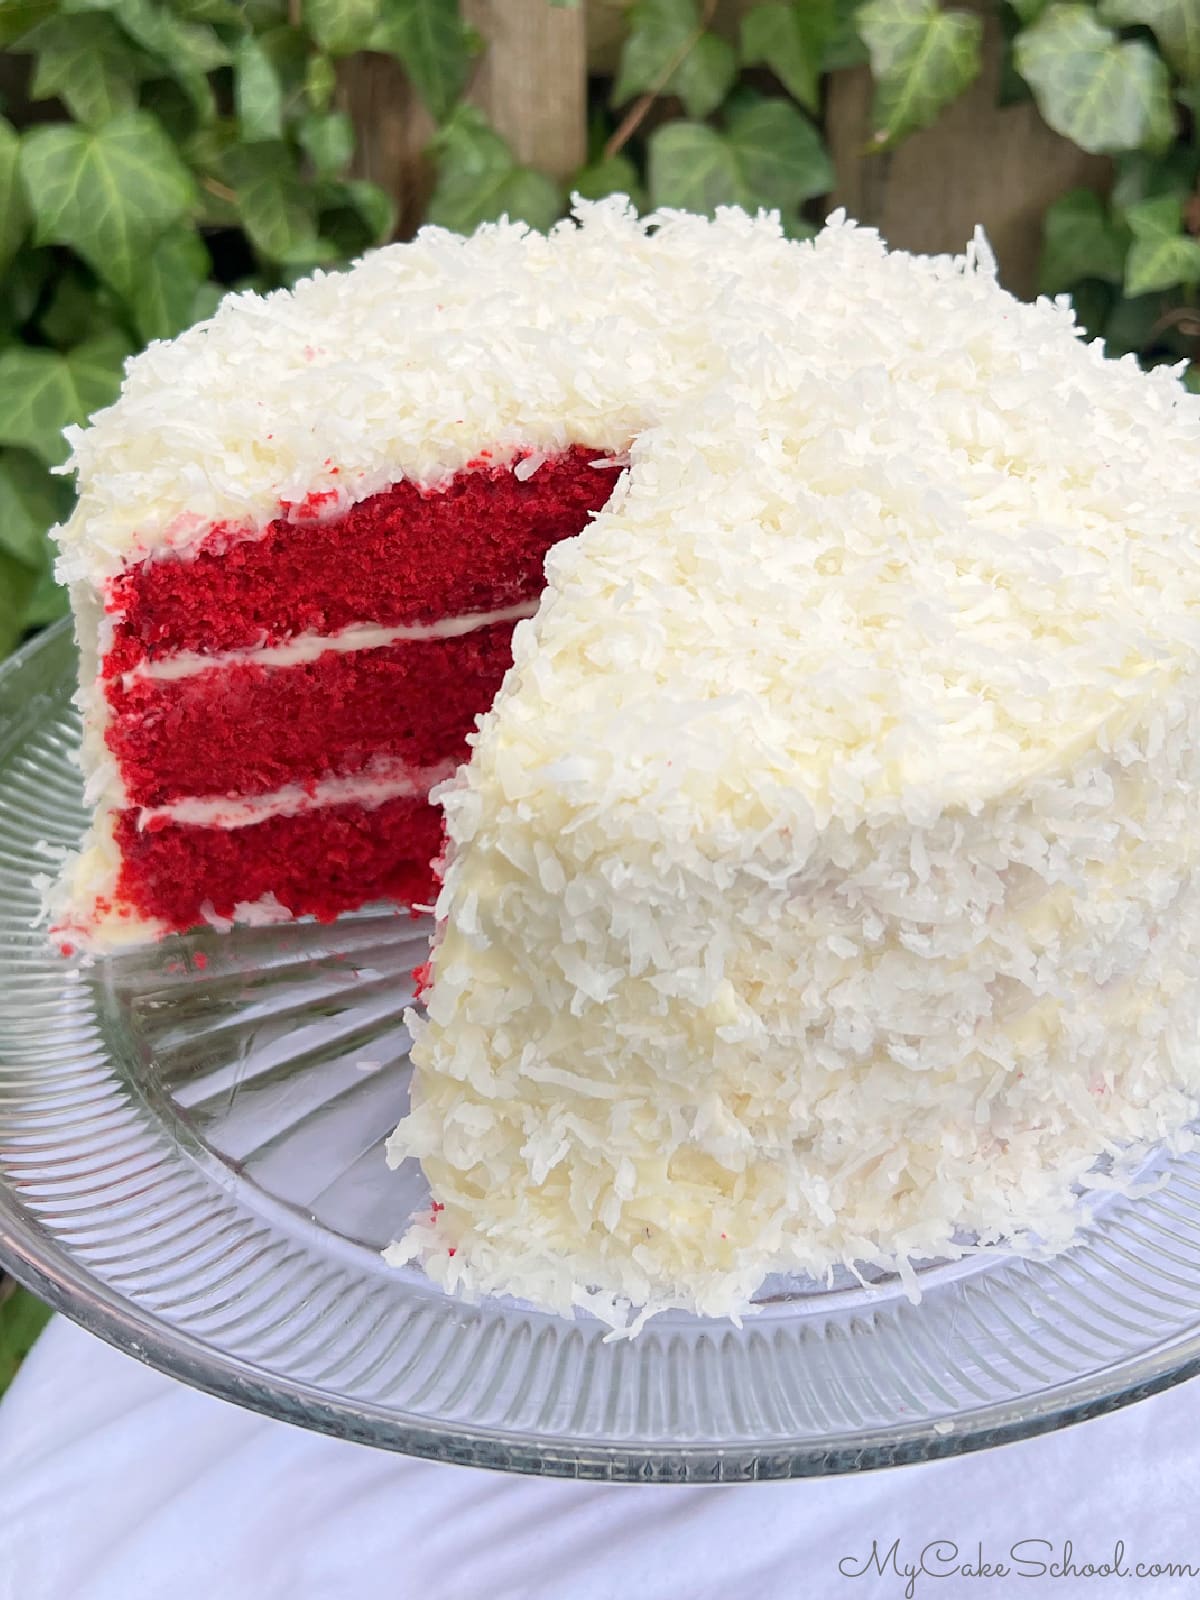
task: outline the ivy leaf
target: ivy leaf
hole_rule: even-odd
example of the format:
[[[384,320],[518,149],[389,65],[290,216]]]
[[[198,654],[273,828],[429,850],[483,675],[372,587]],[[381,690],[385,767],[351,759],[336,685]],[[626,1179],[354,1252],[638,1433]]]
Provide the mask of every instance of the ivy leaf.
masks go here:
[[[54,251],[23,248],[12,260],[4,277],[3,292],[0,296],[0,329],[18,329],[32,318],[44,295],[47,283],[58,273],[59,264]]]
[[[348,204],[366,224],[371,234],[371,242],[379,243],[391,237],[396,225],[396,214],[395,205],[390,195],[379,186],[367,180],[356,179],[337,185],[338,189],[345,195]]]
[[[1200,283],[1200,243],[1182,233],[1182,206],[1173,196],[1163,196],[1132,206],[1125,215],[1134,237],[1126,267],[1124,285],[1126,295],[1131,298],[1184,285],[1190,286]]]
[[[369,48],[398,58],[434,117],[440,121],[448,115],[466,80],[470,60],[476,49],[476,37],[463,23],[456,0],[383,0],[378,21],[370,34]]]
[[[335,55],[350,53],[367,48],[375,25],[379,9],[376,0],[304,0],[304,21],[306,28],[321,49]]]
[[[829,191],[834,185],[834,170],[817,128],[793,106],[781,99],[768,99],[730,116],[727,138],[737,160],[748,202],[746,209],[769,208],[787,212],[809,198]]]
[[[195,204],[194,181],[156,121],[144,112],[123,114],[95,131],[64,125],[35,128],[22,140],[21,172],[35,217],[37,242],[63,244],[75,250],[123,296],[133,293],[144,253],[153,240]]]
[[[77,121],[96,126],[136,105],[138,84],[147,74],[145,57],[133,47],[108,15],[93,14],[73,17],[61,16],[51,17],[23,37],[18,48],[37,57],[30,93],[34,100],[58,97]]]
[[[518,165],[505,141],[491,129],[477,109],[462,105],[435,137],[432,147],[437,159],[437,182],[428,210],[428,221],[456,232],[469,233],[481,222],[494,220],[504,215],[544,231],[562,214],[562,196],[558,186],[542,174]]]
[[[45,627],[67,614],[70,608],[68,590],[56,582],[53,571],[54,552],[52,546],[47,541],[46,564],[36,581],[24,607],[23,629],[35,629]]]
[[[718,205],[735,204],[753,212],[762,207],[792,210],[803,200],[832,187],[832,168],[817,131],[796,108],[781,100],[766,100],[733,117],[728,134],[723,135],[703,124],[684,121],[670,122],[657,129],[649,141],[649,182],[651,203],[711,214]]]
[[[53,477],[38,458],[21,449],[0,450],[0,550],[36,573],[45,565],[45,538],[48,529],[61,519],[71,504],[72,493],[64,479]]]
[[[231,152],[238,144],[236,124],[232,118],[223,118],[197,129],[181,144],[181,153],[201,178],[201,202],[198,220],[202,226],[221,228],[238,227],[240,222],[235,196],[227,183],[226,163]]]
[[[152,114],[175,144],[182,146],[201,128],[211,126],[211,119],[198,117],[195,99],[174,80],[163,77],[150,80],[142,85],[139,96],[140,107]]]
[[[300,181],[287,146],[281,142],[266,142],[233,147],[226,157],[225,170],[237,196],[239,214],[249,238],[259,253],[269,261],[300,267],[318,264],[334,255],[330,246],[318,236],[310,199]]]
[[[326,110],[330,104],[336,87],[336,71],[333,63],[327,55],[316,53],[309,58],[305,72],[304,91],[306,100],[311,109],[318,112]]]
[[[1051,0],[1009,0],[1010,5],[1024,27],[1030,26],[1037,20],[1046,9]]]
[[[0,117],[0,273],[4,270],[16,254],[28,232],[31,219],[31,211],[19,175],[20,137],[7,121]]]
[[[140,337],[146,342],[173,337],[196,320],[195,303],[197,292],[206,281],[211,268],[209,253],[200,236],[190,228],[179,228],[165,234],[146,258],[131,305],[135,326]]]
[[[349,116],[342,111],[322,114],[310,113],[301,119],[297,127],[297,136],[300,144],[311,162],[316,175],[321,178],[336,176],[346,168],[354,152],[355,139],[354,126]]]
[[[815,113],[819,106],[819,82],[821,70],[821,41],[805,24],[806,7],[796,4],[771,3],[754,6],[742,16],[740,36],[740,53],[744,65],[763,65],[769,67],[791,95],[808,110]]]
[[[612,157],[602,158],[580,170],[571,181],[570,190],[586,200],[597,200],[614,193],[622,193],[628,196],[638,210],[644,209],[644,196],[636,168],[631,160],[622,153]]]
[[[281,84],[272,61],[255,36],[247,34],[238,43],[234,58],[235,101],[238,123],[242,138],[248,143],[280,139],[283,135],[283,94]]]
[[[244,22],[243,8],[230,0],[173,0],[173,7],[185,21],[238,25]]]
[[[258,42],[269,60],[280,83],[285,112],[302,107],[305,103],[307,71],[310,60],[308,46],[303,34],[288,25],[270,29],[258,36]]]
[[[175,72],[207,74],[230,63],[230,50],[210,24],[185,21],[173,14],[173,7],[150,0],[103,0],[106,5],[131,38]]]
[[[1100,15],[1104,21],[1116,25],[1144,25],[1152,31],[1167,61],[1182,81],[1190,83],[1200,79],[1200,9],[1195,0],[1101,0]]]
[[[680,120],[663,124],[650,136],[648,156],[648,183],[652,205],[656,207],[674,207],[710,215],[721,204],[737,203],[740,178],[735,158],[724,136],[705,124]]]
[[[637,0],[629,12],[630,29],[623,48],[618,75],[612,94],[612,103],[619,106],[638,94],[652,91],[679,96],[689,117],[704,117],[723,102],[736,76],[736,59],[729,44],[703,28],[694,0]]]
[[[1124,210],[1144,199],[1170,193],[1185,200],[1195,189],[1200,172],[1200,151],[1179,143],[1161,155],[1138,151],[1128,153],[1116,161],[1116,178],[1111,195],[1113,210]]]
[[[71,424],[83,424],[92,413],[111,403],[120,389],[122,365],[129,348],[120,335],[112,334],[92,340],[65,354],[19,346],[0,353],[0,442],[30,450],[49,466],[59,463],[69,453],[61,431]]]
[[[943,109],[967,88],[982,68],[982,21],[979,16],[957,11],[943,12],[934,0],[871,0],[857,11],[858,28],[867,45],[876,86],[873,110],[875,147],[888,148],[906,134],[932,124]]]
[[[1098,279],[1119,285],[1123,280],[1128,242],[1127,232],[1112,221],[1104,204],[1096,193],[1087,189],[1075,189],[1051,204],[1045,216],[1038,289],[1041,294],[1055,294],[1085,279]]]
[[[257,32],[275,24],[287,21],[290,0],[238,0],[238,7],[250,27]]]
[[[1103,335],[1105,325],[1119,293],[1119,288],[1101,282],[1093,278],[1079,281],[1072,287],[1071,298],[1076,323],[1085,330],[1089,339],[1094,339]]]
[[[350,259],[390,238],[395,228],[395,208],[390,195],[365,179],[337,182],[325,181],[316,188],[321,236],[333,242],[341,259]]]
[[[856,12],[859,0],[813,0],[813,4],[804,8],[806,16],[812,19],[809,25],[815,27],[822,39],[821,56],[821,72],[827,73],[863,64],[868,60],[868,52],[858,30]]]
[[[57,0],[5,0],[0,7],[0,46],[10,45],[35,26],[54,14]]]
[[[1017,69],[1030,85],[1042,115],[1051,127],[1090,153],[1106,153],[1139,148],[1160,149],[1170,142],[1174,126],[1166,67],[1148,44],[1140,40],[1120,42],[1114,32],[1097,22],[1090,7],[1080,4],[1053,4],[1037,22],[1018,37],[1014,50]]]
[[[209,320],[215,313],[227,291],[224,285],[210,281],[206,281],[198,286],[193,297],[187,323],[188,327]]]
[[[1111,354],[1118,355],[1132,351],[1141,352],[1155,336],[1155,329],[1162,312],[1161,299],[1155,295],[1145,295],[1133,298],[1123,296],[1116,301],[1103,332],[1106,350]]]
[[[7,1387],[21,1361],[31,1348],[51,1314],[48,1307],[21,1288],[17,1288],[14,1294],[0,1305],[0,1396]]]
[[[62,264],[55,279],[50,300],[38,319],[38,330],[54,345],[65,350],[112,328],[119,315],[114,296],[105,286],[97,284],[95,277],[82,263],[67,261]]]
[[[0,550],[0,658],[8,654],[19,644],[25,629],[25,613],[36,582],[35,576],[27,566]],[[10,1355],[6,1347],[6,1330],[0,1322],[0,1389],[5,1386],[15,1371],[19,1357]],[[0,1308],[0,1317],[6,1313],[6,1308]]]
[[[191,98],[202,118],[207,120],[215,114],[215,104],[207,74],[229,64],[230,51],[210,25],[184,21],[172,14],[171,8],[154,0],[104,0],[125,32],[148,53],[157,58]]]

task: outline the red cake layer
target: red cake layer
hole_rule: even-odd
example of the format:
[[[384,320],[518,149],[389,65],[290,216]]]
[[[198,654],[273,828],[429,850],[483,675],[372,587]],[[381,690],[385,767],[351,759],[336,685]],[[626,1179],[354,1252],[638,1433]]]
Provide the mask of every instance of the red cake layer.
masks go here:
[[[357,772],[374,756],[383,754],[423,769],[466,756],[466,738],[478,713],[489,706],[511,661],[512,623],[494,624],[454,639],[405,643],[345,653],[327,651],[315,661],[286,667],[232,665],[173,680],[140,679],[125,689],[118,680],[107,688],[113,716],[107,735],[132,803],[153,807],[187,796],[264,794],[297,782]]]
[[[431,863],[440,846],[441,814],[424,799],[403,798],[366,810],[358,806],[332,806],[227,831],[170,824],[139,830],[136,811],[121,812],[116,819],[115,835],[123,860],[116,898],[146,916],[158,918],[179,932],[203,921],[201,907],[207,904],[219,916],[231,916],[237,903],[255,901],[270,893],[295,915],[312,914],[323,921],[378,898],[409,904],[427,902],[435,891]]]
[[[105,676],[126,671],[144,657],[157,658],[180,650],[217,652],[277,641],[302,632],[330,633],[364,620],[388,625],[501,608],[541,593],[544,556],[552,545],[579,532],[611,494],[618,469],[590,466],[600,453],[577,447],[546,463],[524,483],[508,470],[476,470],[460,474],[444,491],[429,494],[405,482],[368,499],[329,521],[277,519],[261,537],[245,538],[236,527],[219,526],[187,557],[157,556],[123,573],[109,585],[108,610],[121,615],[104,668]]]

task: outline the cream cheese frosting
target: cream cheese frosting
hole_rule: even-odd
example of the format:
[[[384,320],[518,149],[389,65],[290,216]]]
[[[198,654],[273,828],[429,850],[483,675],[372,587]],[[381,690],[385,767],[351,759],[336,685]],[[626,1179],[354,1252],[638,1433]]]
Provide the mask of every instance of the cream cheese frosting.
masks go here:
[[[329,516],[404,479],[434,489],[481,458],[527,475],[536,463],[578,443],[620,457],[636,433],[715,383],[771,339],[777,315],[795,286],[796,257],[775,220],[724,210],[715,223],[679,212],[642,223],[620,198],[578,207],[578,218],[542,237],[515,223],[488,224],[469,239],[428,227],[413,242],[377,250],[346,272],[318,273],[287,291],[228,295],[210,320],[130,360],[120,398],[82,430],[68,430],[80,498],[59,533],[61,578],[98,586],[133,560],[194,547],[217,522],[251,537],[289,507],[308,508],[316,495]]]
[[[1168,369],[1145,373],[1085,342],[1065,300],[1025,305],[1003,292],[982,238],[961,257],[908,257],[837,215],[812,243],[786,241],[775,217],[636,215],[617,199],[585,206],[546,238],[500,223],[464,241],[436,229],[285,293],[230,297],[209,323],[134,360],[119,402],[72,439],[81,499],[61,534],[60,572],[76,584],[85,663],[95,663],[105,582],[129,562],[192,549],[216,522],[247,539],[316,493],[333,513],[406,477],[434,489],[481,458],[524,475],[576,442],[629,462],[610,504],[582,535],[552,550],[539,614],[516,628],[514,666],[463,770],[441,790],[451,846],[426,1013],[414,1015],[414,1101],[389,1154],[423,1161],[436,1204],[390,1250],[461,1294],[512,1293],[559,1312],[586,1307],[624,1328],[665,1307],[740,1316],[767,1272],[913,1263],[973,1239],[1041,1249],[1073,1236],[1077,1185],[1122,1184],[1150,1140],[1183,1140],[1197,1108],[1200,756],[1200,404]],[[103,818],[77,872],[91,885],[113,867]],[[84,753],[97,793],[113,780],[97,724]]]
[[[1181,1133],[1197,1109],[1200,763],[1200,405],[1169,371],[1147,373],[1084,342],[1065,301],[1024,305],[1001,290],[981,242],[957,260],[889,254],[874,234],[835,221],[810,245],[782,245],[770,338],[749,336],[707,391],[637,436],[619,492],[583,535],[551,552],[539,616],[517,627],[514,665],[459,777],[441,793],[451,845],[426,1014],[415,1014],[413,1109],[391,1140],[391,1159],[420,1158],[437,1204],[391,1250],[459,1293],[507,1292],[560,1311],[586,1306],[621,1327],[666,1307],[740,1316],[766,1274],[878,1263],[911,1277],[913,1260],[962,1250],[964,1233],[1029,1249],[1066,1243],[1078,1223],[1077,1183],[1118,1182],[1148,1142]],[[1118,1177],[1087,1177],[1100,1155],[1117,1161]]]

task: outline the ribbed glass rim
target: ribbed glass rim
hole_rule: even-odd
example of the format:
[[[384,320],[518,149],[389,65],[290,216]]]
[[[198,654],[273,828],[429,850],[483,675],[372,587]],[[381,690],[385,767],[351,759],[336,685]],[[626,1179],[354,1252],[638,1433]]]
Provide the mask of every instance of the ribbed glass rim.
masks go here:
[[[166,1375],[216,1397],[276,1419],[345,1440],[436,1461],[524,1474],[601,1481],[672,1483],[733,1483],[835,1475],[942,1459],[1031,1438],[1112,1412],[1200,1375],[1200,1331],[1178,1346],[1125,1364],[1115,1388],[1103,1375],[1047,1392],[1041,1401],[988,1406],[964,1415],[946,1432],[933,1423],[864,1430],[835,1446],[803,1440],[783,1445],[773,1439],[767,1448],[687,1446],[653,1449],[547,1442],[449,1423],[437,1425],[359,1403],[352,1406],[270,1372],[248,1377],[244,1363],[143,1315],[129,1302],[115,1304],[96,1281],[56,1253],[21,1216],[0,1218],[0,1263],[17,1281],[90,1333]]]
[[[626,1482],[744,1482],[845,1473],[947,1457],[1030,1437],[1112,1411],[1200,1373],[1200,1305],[1186,1330],[1096,1371],[1013,1398],[960,1409],[951,1420],[913,1417],[841,1432],[836,1441],[803,1436],[750,1439],[718,1446],[708,1442],[653,1445],[579,1439],[448,1419],[440,1421],[359,1399],[351,1401],[228,1352],[161,1318],[108,1284],[55,1239],[0,1176],[0,1263],[21,1283],[90,1332],[177,1380],[265,1415],[338,1437],[433,1460],[539,1475]],[[35,640],[0,668],[0,696],[41,652],[62,645],[66,621]]]

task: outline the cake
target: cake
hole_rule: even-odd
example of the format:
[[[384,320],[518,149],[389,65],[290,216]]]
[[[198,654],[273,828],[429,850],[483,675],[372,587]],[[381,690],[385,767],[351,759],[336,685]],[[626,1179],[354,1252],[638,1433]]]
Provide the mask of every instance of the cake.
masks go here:
[[[791,278],[791,248],[733,212],[717,225],[683,217],[651,238],[610,203],[546,240],[516,225],[485,227],[471,241],[431,228],[412,244],[380,250],[344,274],[319,274],[288,292],[230,295],[211,320],[131,360],[119,401],[70,435],[79,500],[60,530],[58,574],[70,587],[81,658],[82,757],[94,822],[51,896],[52,924],[65,947],[102,954],[197,925],[326,917],[376,898],[417,905],[431,897],[442,822],[426,795],[466,754],[465,738],[507,669],[513,621],[535,609],[547,548],[579,532],[609,497],[637,429],[683,404],[706,370],[736,357],[735,325],[759,332]],[[726,294],[745,300],[766,246],[777,279],[746,317],[717,302]]]
[[[60,536],[83,648],[84,757],[98,814],[59,894],[59,936],[98,950],[190,924],[335,912],[378,895],[420,902],[446,825],[434,946],[414,1029],[412,1102],[388,1157],[422,1162],[433,1198],[388,1251],[458,1294],[506,1293],[560,1313],[582,1308],[628,1330],[659,1310],[741,1316],[767,1275],[893,1269],[912,1285],[917,1262],[978,1247],[1058,1248],[1079,1226],[1078,1189],[1125,1188],[1152,1141],[1184,1142],[1197,1106],[1200,760],[1200,406],[1171,371],[1106,360],[1061,301],[1023,305],[1003,291],[982,238],[960,258],[905,256],[837,215],[813,243],[788,242],[772,216],[636,216],[616,200],[585,206],[545,238],[503,223],[463,241],[437,230],[280,295],[228,299],[211,323],[132,362],[121,399],[73,441],[81,499]]]

